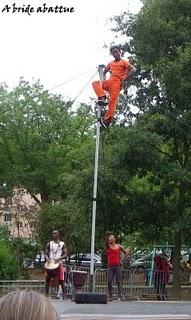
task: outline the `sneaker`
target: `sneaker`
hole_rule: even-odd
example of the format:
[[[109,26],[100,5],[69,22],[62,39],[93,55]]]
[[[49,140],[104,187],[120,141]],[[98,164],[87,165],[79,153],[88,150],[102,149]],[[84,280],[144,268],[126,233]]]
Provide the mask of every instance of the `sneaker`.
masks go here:
[[[58,293],[56,297],[56,299],[65,300],[65,296],[63,296],[63,294]]]
[[[102,117],[100,120],[100,124],[105,128],[108,128],[111,122],[111,119],[106,119],[105,121]]]
[[[98,98],[98,105],[101,106],[107,106],[108,105],[108,101],[107,101],[106,97],[100,97],[102,98]]]

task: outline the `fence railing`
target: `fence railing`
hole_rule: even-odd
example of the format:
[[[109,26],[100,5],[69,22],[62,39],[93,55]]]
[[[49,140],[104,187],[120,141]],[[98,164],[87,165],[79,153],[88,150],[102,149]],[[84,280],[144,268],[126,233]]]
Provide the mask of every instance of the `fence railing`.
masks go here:
[[[25,290],[23,289],[28,289],[40,292],[40,293],[44,293],[44,291],[45,285],[43,280],[0,280],[0,296],[2,296],[12,291],[15,291],[16,289]]]
[[[122,292],[124,299],[153,299],[167,297],[170,299],[172,290],[173,280],[172,273],[156,272],[151,271],[153,270],[142,270],[140,273],[136,270],[123,270],[121,276],[122,288]],[[66,294],[71,297],[75,292],[79,290],[85,292],[89,292],[90,280],[90,272],[89,268],[72,266],[66,268],[65,277]],[[44,294],[45,280],[0,280],[0,296],[4,295],[9,292],[17,289],[31,289],[39,292]],[[95,270],[94,283],[94,288],[95,292],[107,293],[108,273],[108,269],[101,269],[99,268]],[[114,279],[113,285],[114,297],[117,292],[117,286]],[[189,274],[187,274],[187,279],[188,289],[190,288],[191,293],[191,283],[189,286]],[[53,297],[55,294],[55,290],[53,290]]]
[[[172,284],[172,273],[165,273],[160,271],[158,272],[154,272],[151,270],[142,270],[140,273],[136,270],[124,270],[121,275],[122,291],[124,298],[136,298],[136,299],[156,297],[157,293],[161,299],[160,295],[166,295],[167,288]],[[97,269],[95,273],[95,292],[107,292],[107,288],[108,270],[106,269]],[[117,286],[114,280],[113,288],[114,294],[117,293]]]

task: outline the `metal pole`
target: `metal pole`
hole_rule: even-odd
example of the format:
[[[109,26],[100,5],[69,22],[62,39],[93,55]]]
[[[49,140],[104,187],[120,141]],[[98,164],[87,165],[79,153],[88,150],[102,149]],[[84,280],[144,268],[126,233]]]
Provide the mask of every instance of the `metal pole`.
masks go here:
[[[154,267],[154,260],[156,253],[156,247],[154,247],[153,252],[152,260],[150,273],[149,278],[149,286],[153,285],[152,284],[153,275]]]
[[[95,243],[95,235],[96,215],[97,193],[98,170],[99,152],[100,132],[100,124],[101,112],[101,108],[98,104],[97,117],[96,136],[96,144],[95,155],[94,174],[93,194],[93,198],[92,217],[92,224],[91,243],[91,255],[90,274],[90,291],[93,292],[95,288],[94,287],[94,263]],[[104,65],[99,65],[98,68],[100,79],[100,83],[101,85],[104,77],[103,74],[103,71],[105,67]]]

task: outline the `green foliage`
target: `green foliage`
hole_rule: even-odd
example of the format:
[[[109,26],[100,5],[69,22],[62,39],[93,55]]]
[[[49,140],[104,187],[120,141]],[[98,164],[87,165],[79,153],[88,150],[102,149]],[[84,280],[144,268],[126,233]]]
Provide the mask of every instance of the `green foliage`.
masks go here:
[[[154,243],[150,241],[147,242],[145,237],[144,233],[142,234],[141,230],[128,234],[125,234],[123,240],[123,245],[125,248],[129,248],[132,253],[135,252],[139,250],[152,250],[153,248]]]
[[[191,43],[190,0],[146,0],[140,13],[135,16],[125,14],[115,18],[117,32],[126,36],[123,48],[134,57],[137,75],[133,82],[136,92],[127,98],[123,94],[120,99],[116,125],[101,133],[101,147],[100,151],[96,227],[96,244],[98,249],[105,247],[105,233],[109,230],[121,235],[127,235],[130,244],[131,234],[140,236],[140,244],[161,241],[172,243],[175,233],[181,231],[183,241],[188,242],[190,237],[191,212],[191,118],[190,106],[191,96],[191,75],[190,71]],[[52,229],[59,229],[71,253],[89,251],[92,203],[91,199],[92,193],[95,139],[92,125],[94,120],[89,106],[83,105],[73,114],[70,102],[65,102],[61,96],[49,95],[38,82],[32,86],[22,80],[16,89],[9,93],[5,86],[1,87],[0,139],[1,183],[7,182],[0,190],[2,194],[11,191],[11,186],[20,185],[24,187],[33,195],[40,193],[42,198],[42,207],[39,214],[38,232],[42,245],[49,241]],[[139,110],[136,117],[128,111],[134,107]]]
[[[90,222],[88,218],[84,213],[85,211],[82,205],[79,204],[76,198],[76,202],[73,202],[73,199],[68,199],[67,201],[58,203],[53,205],[45,204],[39,214],[38,231],[40,240],[44,245],[51,240],[51,235],[53,230],[59,230],[62,239],[66,244],[69,254],[83,252],[89,252],[90,248]]]
[[[85,222],[89,220],[90,193],[92,190],[92,175],[94,154],[93,149],[94,144],[93,129],[92,125],[94,120],[92,113],[91,107],[84,104],[80,105],[76,112],[72,111],[72,101],[64,101],[63,97],[59,95],[52,95],[45,91],[42,85],[38,82],[31,85],[27,82],[21,79],[19,84],[13,91],[8,91],[5,85],[0,87],[0,154],[1,168],[0,189],[1,197],[12,193],[13,187],[17,186],[22,187],[28,191],[34,199],[42,208],[42,214],[40,213],[40,222],[44,212],[48,213],[47,214],[45,225],[49,223],[47,231],[41,223],[38,227],[40,238],[43,242],[48,239],[48,233],[52,231],[52,225],[56,224],[58,229],[63,229],[67,237],[66,241],[73,250],[77,250],[79,239],[77,235],[86,237],[86,241],[82,239],[84,246],[84,250],[88,246],[86,233],[90,230],[90,225]],[[15,247],[20,260],[32,257],[36,249],[32,247],[30,243],[26,243],[20,239],[15,239]],[[55,218],[57,208],[60,213],[64,212],[63,216],[59,216],[60,220]],[[75,219],[83,221],[79,225]],[[60,207],[55,206],[51,203],[60,204]],[[42,199],[35,197],[38,193]]]
[[[7,225],[1,225],[0,228],[0,239],[4,240],[6,243],[9,243],[10,239],[10,233],[8,228]]]
[[[0,134],[1,186],[6,185],[10,189],[14,186],[22,186],[39,202],[35,195],[40,193],[42,202],[50,202],[59,198],[64,199],[68,193],[65,184],[65,172],[80,170],[81,161],[75,153],[82,153],[83,158],[83,150],[90,147],[92,139],[92,131],[91,127],[92,121],[91,110],[87,105],[82,105],[76,113],[71,111],[72,101],[65,102],[61,96],[48,94],[39,82],[30,85],[27,81],[21,80],[18,86],[13,91],[8,92],[5,86],[0,88]]]
[[[0,231],[0,260],[1,268],[0,279],[17,279],[19,275],[26,278],[30,278],[28,267],[34,260],[36,255],[40,249],[40,245],[35,241],[31,239],[15,238],[10,236],[7,226],[1,226]]]
[[[0,279],[5,280],[12,280],[17,279],[17,278],[19,274],[19,264],[16,257],[7,246],[5,242],[2,241],[4,240],[0,240]]]
[[[136,90],[136,96],[130,100],[131,104],[140,109],[135,122],[131,126],[131,136],[135,131],[134,140],[127,141],[121,154],[123,161],[116,162],[116,166],[126,168],[136,175],[132,180],[127,181],[128,198],[126,202],[127,208],[130,204],[128,220],[134,221],[143,232],[144,228],[147,239],[153,233],[153,240],[163,233],[163,229],[167,228],[173,235],[173,230],[181,229],[182,238],[188,230],[187,225],[190,225],[190,193],[191,181],[190,177],[191,149],[191,141],[190,94],[191,90],[190,63],[191,28],[190,11],[190,1],[180,0],[168,0],[164,2],[157,0],[147,0],[138,15],[134,16],[126,14],[115,18],[116,26],[115,31],[128,36],[123,46],[127,50],[133,55],[137,70],[137,76],[135,80]],[[131,150],[132,161],[128,157],[129,145],[132,145]],[[118,151],[118,160],[120,155],[121,144]]]
[[[40,246],[35,240],[31,239],[16,238],[12,238],[11,241],[11,246],[13,250],[16,255],[22,269],[25,269],[24,264],[24,263],[26,259],[29,261],[29,266],[31,263],[34,259],[36,255],[39,251],[40,250]]]
[[[10,242],[7,229],[1,226],[0,231],[0,279],[3,280],[12,280],[17,279],[20,273],[20,268],[18,258],[13,249]]]

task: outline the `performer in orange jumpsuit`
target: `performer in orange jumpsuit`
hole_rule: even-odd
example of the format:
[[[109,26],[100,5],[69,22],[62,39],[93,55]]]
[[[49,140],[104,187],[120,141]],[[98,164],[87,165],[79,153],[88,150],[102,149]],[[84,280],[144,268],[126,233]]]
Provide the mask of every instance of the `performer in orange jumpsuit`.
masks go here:
[[[110,48],[110,52],[115,59],[107,65],[104,71],[104,77],[106,78],[107,72],[110,72],[110,77],[108,80],[104,80],[101,85],[99,81],[94,81],[92,84],[94,90],[98,98],[98,104],[102,106],[107,105],[106,94],[105,96],[105,91],[109,91],[109,98],[108,109],[104,117],[100,121],[102,126],[106,128],[110,124],[116,109],[117,100],[119,96],[121,90],[123,86],[123,80],[130,80],[133,76],[135,72],[135,68],[127,61],[121,58],[121,52],[119,46],[114,46]]]

